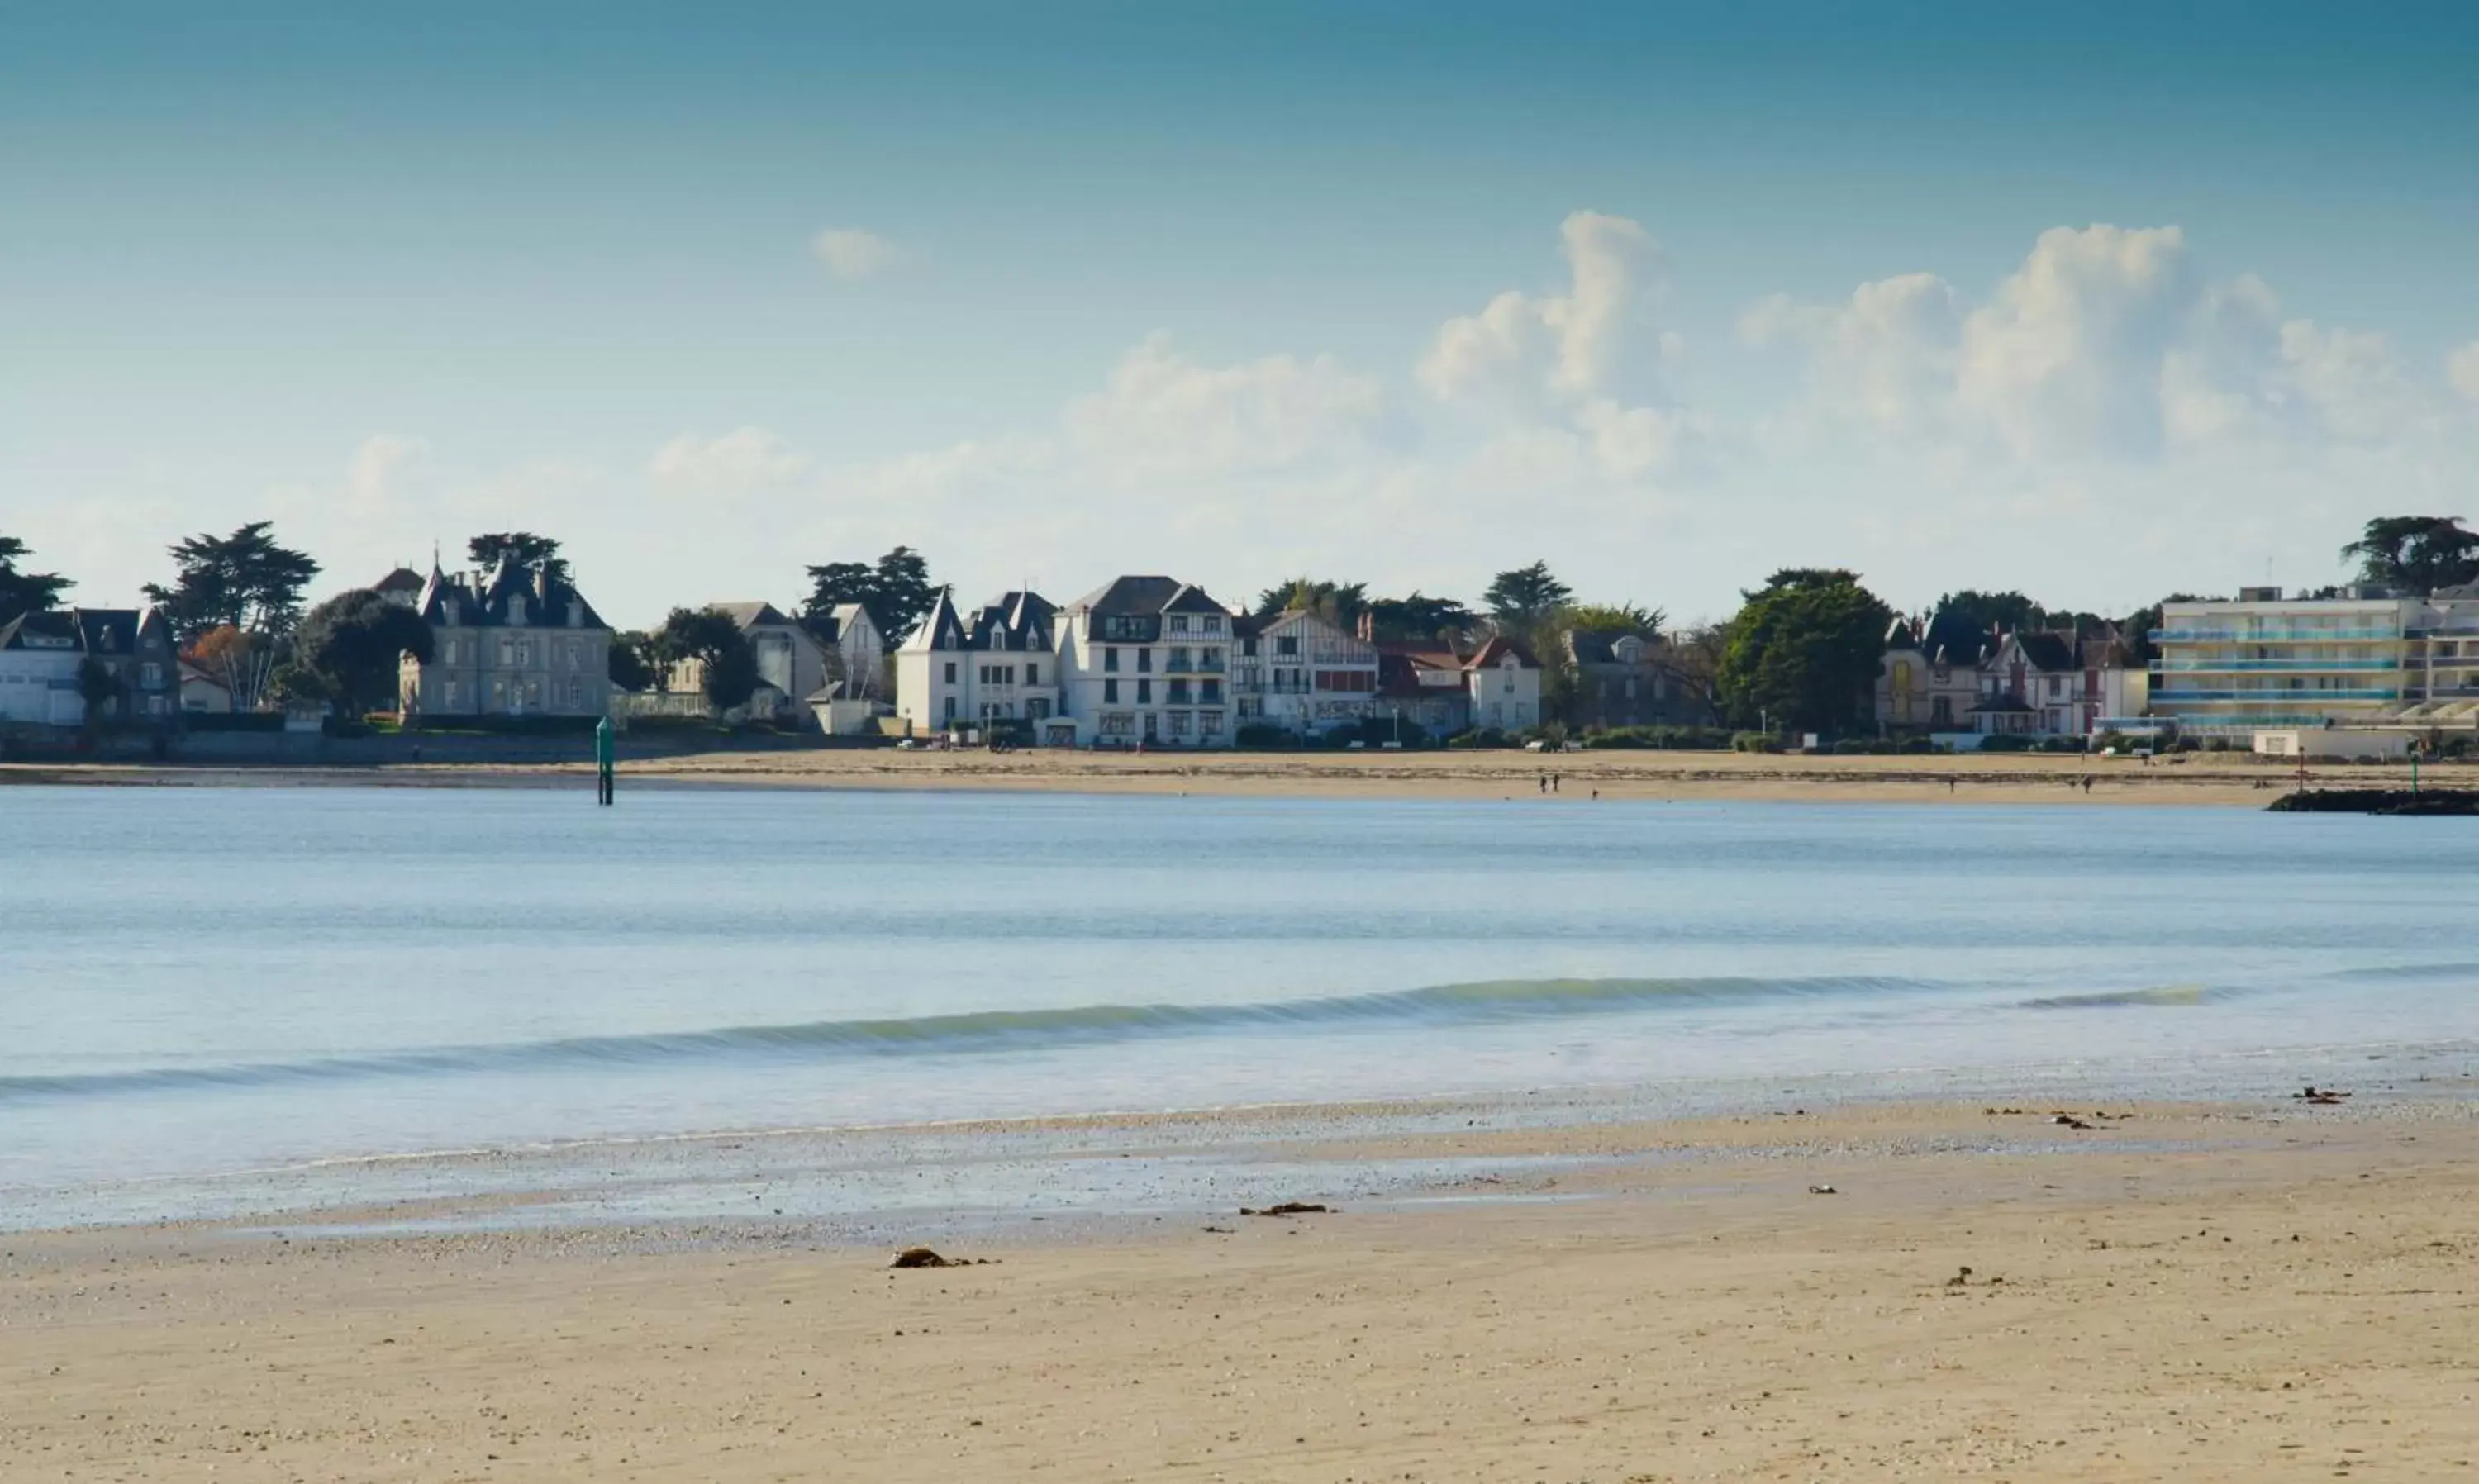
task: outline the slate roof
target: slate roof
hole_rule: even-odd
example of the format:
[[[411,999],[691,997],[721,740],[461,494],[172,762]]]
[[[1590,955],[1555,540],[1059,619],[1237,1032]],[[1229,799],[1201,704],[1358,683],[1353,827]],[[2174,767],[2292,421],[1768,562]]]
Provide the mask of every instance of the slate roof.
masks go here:
[[[509,627],[511,614],[519,615],[525,626],[539,627],[567,627],[566,604],[573,600],[581,606],[581,627],[606,629],[607,626],[571,581],[556,580],[517,564],[505,553],[492,574],[461,574],[451,577],[435,565],[416,604],[416,611],[430,624],[484,627]],[[462,604],[462,615],[449,612],[451,600]]]
[[[1227,610],[1201,588],[1163,576],[1123,576],[1069,604],[1069,611],[1100,616],[1178,613],[1203,613],[1229,614]]]
[[[23,637],[30,635],[67,640],[78,652],[118,656],[138,653],[148,635],[162,632],[168,643],[168,627],[158,609],[104,609],[74,607],[27,613],[0,628],[0,648],[28,649]],[[55,649],[61,646],[39,645],[31,647]]]
[[[25,613],[0,627],[0,649],[54,649],[60,646],[26,643],[29,638],[66,639],[75,647],[83,648],[82,634],[73,615],[64,610],[44,610]]]
[[[2069,634],[2046,631],[2015,634],[2013,638],[2021,647],[2028,661],[2034,667],[2044,672],[2060,672],[2080,669],[2075,644]]]
[[[1613,634],[1570,630],[1567,637],[1570,653],[1578,664],[1624,665],[1615,651],[1615,645],[1622,638],[1634,637],[1644,645],[1644,658],[1640,663],[1653,663],[1663,646],[1658,636],[1639,633]]]
[[[970,617],[958,612],[952,600],[952,589],[941,588],[929,615],[903,648],[911,652],[953,651],[1045,651],[1051,648],[1056,606],[1035,592],[1011,591],[971,612]]]
[[[372,585],[371,590],[385,595],[397,593],[420,594],[425,585],[423,576],[408,568],[398,566]]]
[[[737,627],[745,630],[761,625],[787,626],[793,622],[769,602],[759,601],[716,603],[710,606],[731,618]]]

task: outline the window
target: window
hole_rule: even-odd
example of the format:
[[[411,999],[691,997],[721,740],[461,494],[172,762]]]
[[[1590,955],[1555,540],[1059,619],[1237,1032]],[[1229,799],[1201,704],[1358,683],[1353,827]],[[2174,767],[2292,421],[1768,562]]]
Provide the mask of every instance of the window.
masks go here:
[[[1150,704],[1152,699],[1151,690],[1151,683],[1149,679],[1139,678],[1137,682],[1137,704],[1140,705]]]
[[[1149,673],[1152,669],[1152,651],[1148,649],[1139,649],[1136,651],[1137,660],[1137,668],[1139,673]]]
[[[957,682],[958,675],[958,665],[955,661],[945,662],[944,669],[944,682],[951,685]]]
[[[1174,737],[1187,736],[1190,731],[1190,712],[1181,710],[1168,712],[1168,733]]]
[[[1277,637],[1275,652],[1278,656],[1296,656],[1299,652],[1297,636],[1287,635]]]
[[[1218,704],[1221,699],[1219,679],[1206,678],[1200,682],[1200,699],[1202,703],[1209,704]]]
[[[1257,657],[1259,653],[1259,639],[1255,636],[1243,636],[1240,641],[1241,649],[1241,654],[1245,657]]]
[[[1206,710],[1199,713],[1198,722],[1198,729],[1200,733],[1209,736],[1220,733],[1223,729],[1223,713],[1218,710]]]
[[[1183,646],[1171,648],[1168,652],[1166,668],[1173,672],[1185,672],[1190,668],[1190,657],[1188,648]]]
[[[1217,635],[1223,632],[1223,618],[1219,615],[1207,615],[1201,621],[1201,629],[1203,633]]]
[[[1119,681],[1114,678],[1106,678],[1104,682],[1104,704],[1114,704],[1119,702]]]
[[[452,712],[458,702],[458,682],[450,677],[444,681],[442,689],[442,700],[443,707]]]
[[[2061,677],[2050,677],[2048,683],[2048,691],[2050,699],[2057,699],[2063,696],[2063,681]]]
[[[1177,634],[1184,634],[1189,631],[1188,615],[1172,615],[1168,621],[1168,631]]]
[[[1632,701],[1638,698],[1638,680],[1633,677],[1628,677],[1624,682],[1624,696],[1626,700]]]
[[[573,678],[568,681],[567,705],[572,709],[582,708],[583,703],[582,681]]]
[[[1037,664],[1028,663],[1024,668],[1026,685],[1039,684]]]
[[[567,646],[567,668],[573,672],[582,669],[581,658],[582,646],[578,641],[571,640]]]
[[[1211,672],[1219,672],[1223,667],[1223,658],[1221,650],[1214,648],[1210,648],[1199,651],[1199,669]]]
[[[1190,704],[1189,682],[1183,678],[1174,678],[1168,682],[1167,704],[1174,705],[1185,705]]]
[[[1112,712],[1100,715],[1097,725],[1097,733],[1102,735],[1120,736],[1132,735],[1135,731],[1135,716],[1130,712]]]
[[[1103,652],[1103,668],[1106,673],[1116,673],[1119,669],[1119,651],[1115,648],[1106,648]]]
[[[943,720],[948,724],[953,724],[957,717],[958,706],[957,700],[954,696],[944,697],[943,709]]]
[[[141,665],[141,684],[147,687],[159,687],[163,682],[163,671],[160,662],[150,661]]]
[[[516,663],[521,667],[530,665],[530,646],[528,641],[519,640],[515,647]]]
[[[504,666],[513,663],[515,652],[515,641],[511,638],[502,635],[499,641],[498,648],[499,663]]]
[[[1015,665],[1009,665],[1004,668],[1002,679],[1005,684],[1011,685],[1015,683],[1016,669]]]

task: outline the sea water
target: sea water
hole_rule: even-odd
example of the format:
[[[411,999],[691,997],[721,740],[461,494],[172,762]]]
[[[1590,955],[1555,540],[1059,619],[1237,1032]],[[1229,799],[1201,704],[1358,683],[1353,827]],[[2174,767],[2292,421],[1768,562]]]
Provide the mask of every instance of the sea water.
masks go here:
[[[2479,885],[2479,832],[2463,821],[2271,815],[2237,809],[1657,804],[1567,798],[1442,802],[638,788],[601,810],[587,788],[15,788],[0,790],[0,1225],[33,1222],[72,1193],[342,1158],[682,1133],[1616,1087],[1678,1087],[1833,1077],[1924,1092],[2002,1075],[2141,1073],[2163,1091],[2280,1084],[2373,1053],[2479,1042],[2479,954],[2464,928]]]

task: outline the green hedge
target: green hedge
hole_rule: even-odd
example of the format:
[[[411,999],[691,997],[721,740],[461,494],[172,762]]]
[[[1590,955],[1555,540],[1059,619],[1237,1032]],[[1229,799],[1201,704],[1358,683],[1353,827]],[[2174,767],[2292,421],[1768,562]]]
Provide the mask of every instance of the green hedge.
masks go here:
[[[225,713],[186,713],[183,718],[185,729],[194,732],[278,732],[283,731],[286,718],[281,713],[262,712],[229,712]]]
[[[442,716],[405,731],[409,736],[424,729],[447,733],[523,735],[591,735],[602,718],[597,716],[506,715],[458,716]],[[644,728],[664,718],[639,718],[632,721],[632,728]],[[711,727],[709,723],[698,722],[699,727]]]
[[[1733,734],[1725,729],[1688,726],[1633,726],[1587,731],[1579,740],[1587,750],[1613,749],[1637,750],[1725,750],[1731,747]]]

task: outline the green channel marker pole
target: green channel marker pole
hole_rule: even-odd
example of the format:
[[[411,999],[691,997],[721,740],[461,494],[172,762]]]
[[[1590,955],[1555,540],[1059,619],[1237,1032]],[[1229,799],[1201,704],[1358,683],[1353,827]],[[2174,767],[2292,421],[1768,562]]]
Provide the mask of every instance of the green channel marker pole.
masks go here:
[[[615,787],[614,763],[614,732],[610,720],[606,717],[599,722],[595,736],[595,746],[598,770],[598,799],[601,806],[608,806],[613,804]]]

